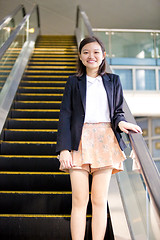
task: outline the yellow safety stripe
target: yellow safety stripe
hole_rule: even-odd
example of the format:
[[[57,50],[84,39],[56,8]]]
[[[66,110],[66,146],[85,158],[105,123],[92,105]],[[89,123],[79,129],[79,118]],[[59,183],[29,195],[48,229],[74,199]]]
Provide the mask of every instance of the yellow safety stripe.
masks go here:
[[[21,103],[52,103],[59,104],[62,102],[60,101],[16,101],[14,102]]]
[[[47,144],[57,144],[57,142],[53,141],[54,142],[50,141],[44,141],[46,142],[42,141],[44,142],[38,141],[1,141],[2,143],[15,144],[40,144],[38,145]]]
[[[6,129],[5,127],[4,131],[9,131],[24,132],[56,132],[59,130],[55,129]]]
[[[69,173],[61,172],[12,172],[0,171],[0,174],[15,175],[69,175]]]
[[[49,93],[51,94],[47,93],[46,94],[44,93],[17,93],[17,95],[24,96],[63,96],[63,94]]]
[[[30,81],[26,80],[28,81],[22,80],[21,83],[41,83],[46,84],[47,83],[60,84],[64,84],[67,82],[65,81],[53,81],[55,80],[51,81]]]
[[[52,61],[50,60],[58,61],[56,60],[61,61],[67,61],[65,62],[72,61],[76,61],[76,57],[74,58],[63,58],[65,57],[61,58],[51,58],[53,57],[49,58],[43,58],[33,57],[30,59],[35,61],[38,60],[42,60],[46,62],[47,61]],[[13,58],[11,59],[15,59],[17,58]]]
[[[72,216],[70,215],[57,215],[53,214],[55,215],[51,214],[0,214],[0,217],[11,217],[9,218],[13,217],[16,218],[14,217],[25,218],[69,218]],[[91,215],[87,215],[87,218],[91,218]]]
[[[29,112],[60,112],[60,109],[11,109],[12,111],[16,111]]]
[[[63,90],[66,88],[64,87],[19,87],[19,89],[48,89],[53,90],[54,89],[59,90]]]
[[[64,70],[53,70],[55,69],[51,70],[42,70],[44,69],[38,70],[27,70],[29,69],[25,70],[25,73],[43,73],[41,72],[48,73],[65,73]],[[66,73],[75,73],[75,71],[67,70]],[[3,72],[5,70],[0,70],[0,72]]]
[[[32,118],[28,119],[24,118],[26,119],[22,118],[8,118],[8,120],[21,121],[59,121],[59,119],[35,119],[33,118],[31,119]]]
[[[68,76],[58,75],[54,76],[56,75],[44,75],[45,73],[42,75],[29,75],[24,77],[27,78],[43,78],[41,77],[50,78],[54,78],[52,77],[57,78],[68,78],[69,74]],[[2,74],[1,76],[3,76]]]
[[[59,64],[60,65],[64,64],[71,65],[75,66],[76,59],[75,61],[71,62],[73,61],[68,62],[64,61],[66,62],[57,61],[59,62],[52,61],[54,62],[51,61],[47,62],[47,67],[49,65],[50,66],[51,65],[52,67],[52,63],[54,65],[58,65],[59,68]],[[44,63],[46,65],[46,61],[44,62],[43,61],[39,62],[33,61],[33,64],[35,65],[32,65],[36,67],[38,63],[39,67],[40,66],[44,67]],[[8,60],[7,63],[9,63]]]
[[[38,68],[43,69],[57,69],[57,66],[28,66],[29,69],[35,68],[40,69]],[[75,66],[71,67],[73,66],[58,66],[58,69],[76,69],[76,67]]]
[[[0,191],[0,194],[38,194],[36,195],[45,194],[55,194],[60,195],[65,194],[69,194],[73,193],[71,191],[67,191],[61,192],[63,191],[59,192],[55,191],[51,192],[46,192],[48,191],[44,192],[30,191]]]
[[[61,57],[59,56],[68,57],[70,58],[71,57],[76,57],[78,56],[74,53],[72,54],[64,53],[63,52],[58,54],[54,53],[50,54],[44,54],[46,53],[42,54],[39,54],[33,53],[32,57],[48,57],[49,59],[49,57],[53,58],[54,57]]]
[[[57,158],[57,156],[53,155],[54,156],[48,155],[0,155],[0,157],[7,158]]]

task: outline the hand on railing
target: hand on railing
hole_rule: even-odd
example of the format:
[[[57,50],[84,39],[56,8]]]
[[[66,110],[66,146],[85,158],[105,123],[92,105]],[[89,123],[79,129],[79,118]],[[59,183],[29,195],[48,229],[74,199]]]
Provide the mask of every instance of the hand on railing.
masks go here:
[[[125,132],[127,134],[130,132],[128,131],[132,131],[136,133],[141,133],[142,135],[142,130],[138,125],[123,121],[120,121],[118,125],[121,131]]]

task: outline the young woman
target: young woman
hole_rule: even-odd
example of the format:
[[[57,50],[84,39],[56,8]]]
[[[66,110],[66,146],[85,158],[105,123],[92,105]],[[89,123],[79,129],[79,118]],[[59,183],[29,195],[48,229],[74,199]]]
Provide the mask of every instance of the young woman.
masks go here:
[[[95,37],[88,37],[81,41],[79,48],[78,63],[78,68],[77,75],[70,76],[66,85],[60,112],[59,124],[57,140],[57,150],[60,154],[59,158],[60,162],[60,170],[66,171],[70,173],[72,192],[71,232],[72,240],[84,240],[86,223],[86,213],[89,197],[89,173],[92,173],[91,199],[92,207],[92,240],[103,240],[105,235],[107,220],[107,196],[110,179],[112,174],[123,170],[123,162],[125,158],[123,152],[125,145],[121,137],[121,132],[129,133],[129,130],[141,133],[141,130],[139,126],[126,122],[122,108],[123,106],[123,95],[120,80],[118,75],[106,73],[106,64],[105,60],[106,54],[105,50],[101,41]]]

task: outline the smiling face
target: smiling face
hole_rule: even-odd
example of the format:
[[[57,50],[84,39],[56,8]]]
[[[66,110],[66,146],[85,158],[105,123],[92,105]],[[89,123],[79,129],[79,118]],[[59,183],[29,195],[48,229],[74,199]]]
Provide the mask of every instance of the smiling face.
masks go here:
[[[98,72],[99,67],[101,64],[105,56],[105,53],[103,53],[101,47],[98,42],[92,42],[83,46],[83,47],[79,56],[81,61],[82,61],[83,65],[86,66],[86,72],[91,71]]]

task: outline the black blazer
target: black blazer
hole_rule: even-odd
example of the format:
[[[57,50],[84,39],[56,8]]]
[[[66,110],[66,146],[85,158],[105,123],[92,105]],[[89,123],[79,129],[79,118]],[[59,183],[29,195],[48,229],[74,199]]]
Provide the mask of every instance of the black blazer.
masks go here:
[[[58,131],[57,138],[56,152],[58,153],[62,150],[78,150],[79,145],[81,137],[82,129],[84,122],[86,103],[86,75],[79,77],[75,76],[70,76],[66,84],[60,111]],[[112,74],[107,73],[102,76],[104,86],[107,94],[109,106],[111,123],[111,126],[113,130],[121,148],[123,151],[126,146],[122,139],[118,125],[119,121],[126,121],[124,115],[123,108],[122,110],[123,104],[123,94],[121,85],[120,80],[118,75]]]

